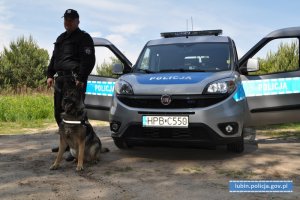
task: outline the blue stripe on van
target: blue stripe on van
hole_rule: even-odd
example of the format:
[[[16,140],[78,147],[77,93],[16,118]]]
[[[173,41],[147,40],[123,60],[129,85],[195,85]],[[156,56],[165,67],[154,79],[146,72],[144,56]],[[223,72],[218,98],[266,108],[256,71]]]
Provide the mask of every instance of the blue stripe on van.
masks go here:
[[[241,83],[239,83],[237,87],[237,90],[233,97],[236,102],[237,100],[237,102],[242,100],[245,99],[246,95],[245,94],[244,89]]]
[[[109,96],[113,96],[115,82],[105,81],[88,81],[87,84],[86,90],[86,94],[91,95]]]
[[[157,84],[161,85],[170,84],[192,84],[200,82],[206,78],[211,76],[214,73],[208,72],[186,72],[184,73],[180,72],[170,73],[145,74],[137,76],[137,81],[142,84]]]
[[[295,77],[291,78],[286,78],[272,79],[256,80],[252,80],[242,81],[242,83],[245,93],[246,97],[259,96],[274,95],[287,94],[300,93],[300,77]]]

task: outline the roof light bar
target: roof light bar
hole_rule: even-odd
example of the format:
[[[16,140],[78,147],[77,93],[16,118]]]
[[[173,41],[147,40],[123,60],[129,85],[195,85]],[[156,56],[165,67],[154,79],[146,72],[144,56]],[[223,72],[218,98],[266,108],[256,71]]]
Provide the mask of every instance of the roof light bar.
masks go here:
[[[176,32],[167,32],[161,33],[161,37],[167,38],[176,37],[180,37],[197,36],[213,35],[217,36],[222,34],[222,30],[220,29],[216,29],[218,30],[210,30],[196,31],[192,31]]]

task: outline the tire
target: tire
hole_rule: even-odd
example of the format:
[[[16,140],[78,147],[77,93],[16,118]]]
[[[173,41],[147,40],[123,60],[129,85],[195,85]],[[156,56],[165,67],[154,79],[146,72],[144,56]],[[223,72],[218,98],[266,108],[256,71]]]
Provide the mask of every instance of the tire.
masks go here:
[[[244,128],[243,130],[243,134],[246,141],[251,143],[255,143],[256,135],[256,129],[252,127],[247,127],[249,128]]]
[[[125,139],[121,138],[113,138],[115,145],[120,149],[127,149],[133,147],[133,146],[128,144],[128,143]]]
[[[241,140],[233,143],[227,144],[227,150],[231,152],[238,153],[242,153],[244,150],[244,142],[243,137]]]

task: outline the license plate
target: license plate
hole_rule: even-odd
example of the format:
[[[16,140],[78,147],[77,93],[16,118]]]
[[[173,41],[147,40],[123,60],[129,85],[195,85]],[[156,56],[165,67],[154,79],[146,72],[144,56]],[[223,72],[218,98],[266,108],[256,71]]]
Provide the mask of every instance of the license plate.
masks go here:
[[[189,120],[188,116],[143,116],[142,123],[144,128],[145,127],[171,127],[184,128],[188,128]]]

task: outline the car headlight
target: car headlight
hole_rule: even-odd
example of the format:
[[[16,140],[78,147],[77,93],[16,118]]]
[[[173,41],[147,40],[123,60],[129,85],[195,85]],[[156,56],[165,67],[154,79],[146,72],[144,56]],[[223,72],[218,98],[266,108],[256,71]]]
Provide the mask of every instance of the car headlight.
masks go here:
[[[226,80],[221,80],[208,84],[205,90],[204,91],[205,94],[230,94],[236,89],[236,85],[234,81],[229,79],[224,79]]]
[[[127,82],[123,80],[118,80],[115,84],[115,90],[117,94],[128,95],[133,95],[133,90],[131,85]]]

